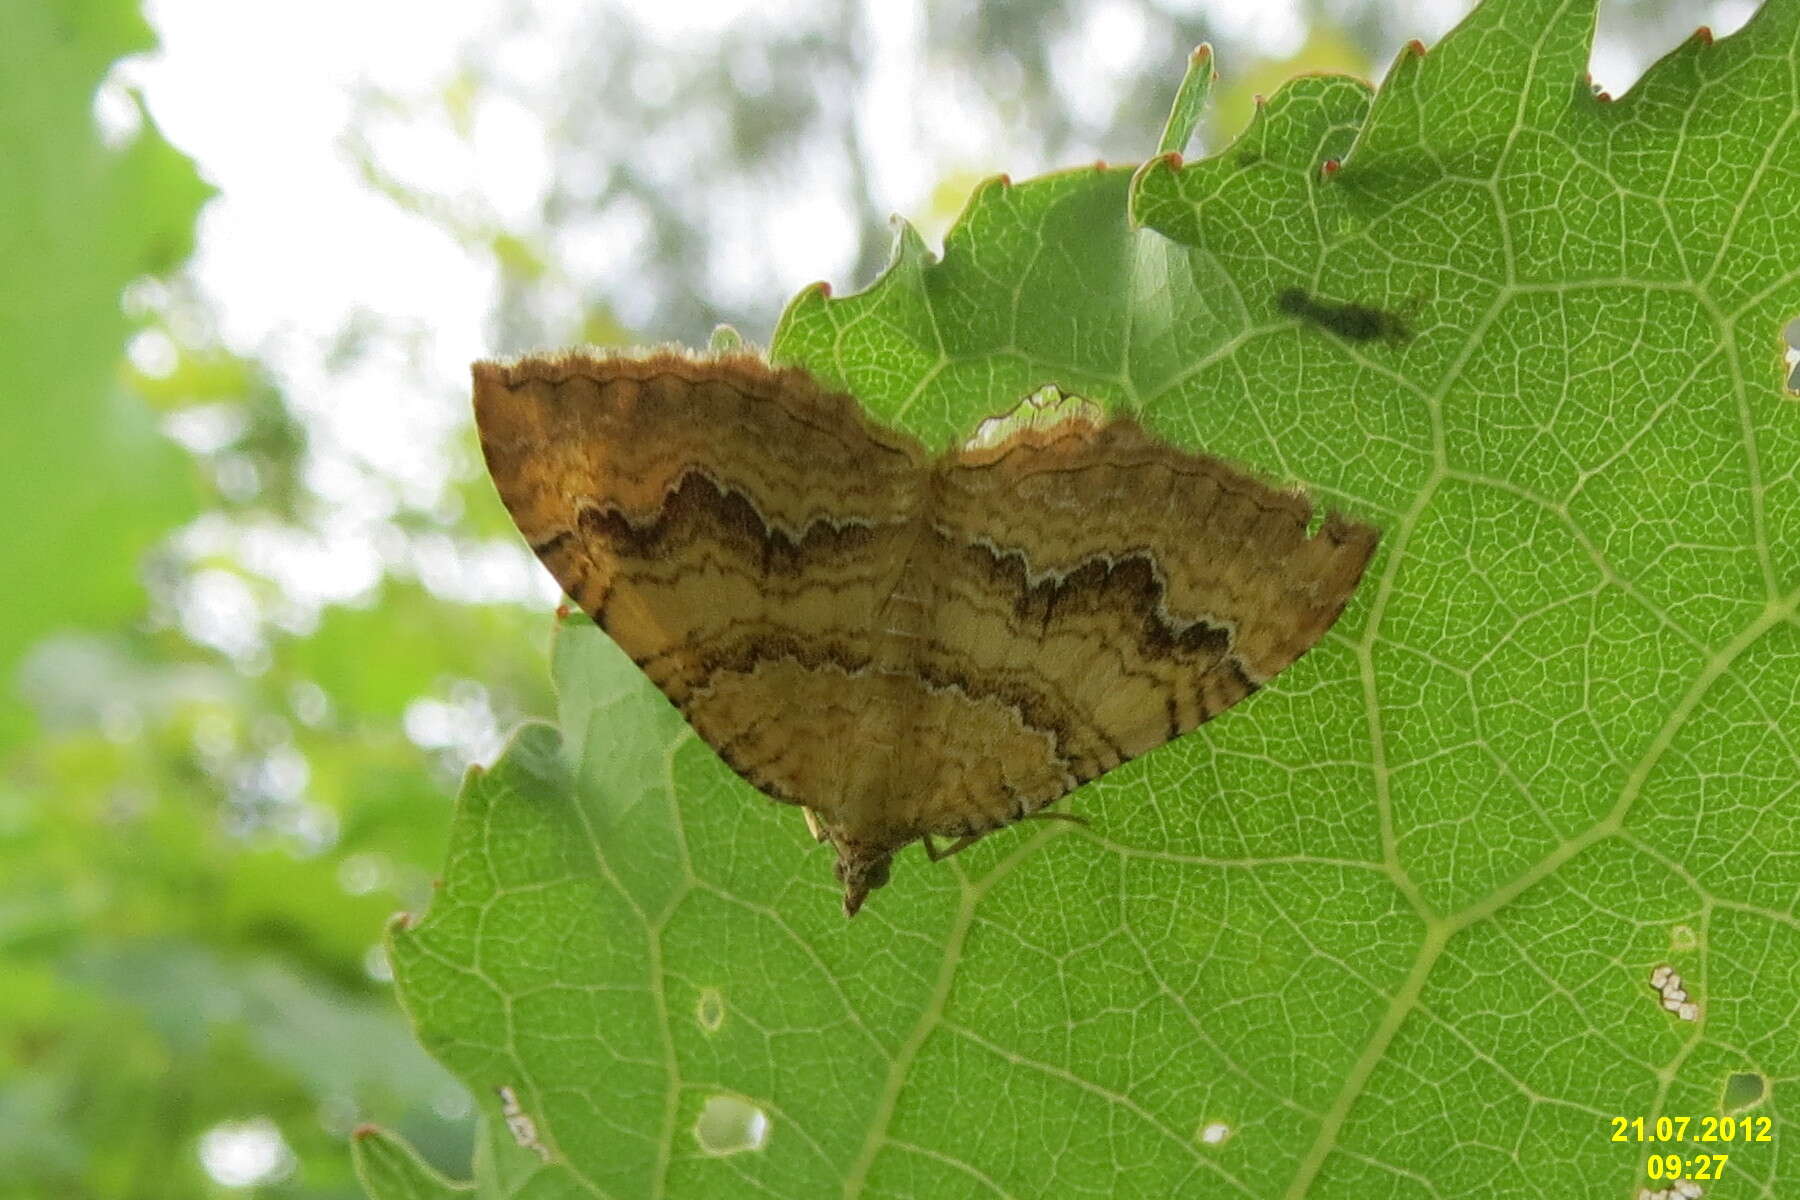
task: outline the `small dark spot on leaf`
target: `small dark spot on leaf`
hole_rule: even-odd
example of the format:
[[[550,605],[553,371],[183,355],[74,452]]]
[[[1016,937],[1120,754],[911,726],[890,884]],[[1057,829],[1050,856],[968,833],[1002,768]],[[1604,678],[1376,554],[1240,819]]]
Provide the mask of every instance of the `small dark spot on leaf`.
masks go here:
[[[1315,297],[1296,286],[1279,291],[1276,297],[1276,310],[1350,341],[1363,342],[1382,340],[1396,345],[1410,339],[1411,331],[1397,314],[1371,306],[1352,302],[1340,302]]]
[[[717,988],[707,987],[701,993],[696,1004],[696,1020],[707,1033],[716,1033],[723,1024],[725,1013],[724,995]]]

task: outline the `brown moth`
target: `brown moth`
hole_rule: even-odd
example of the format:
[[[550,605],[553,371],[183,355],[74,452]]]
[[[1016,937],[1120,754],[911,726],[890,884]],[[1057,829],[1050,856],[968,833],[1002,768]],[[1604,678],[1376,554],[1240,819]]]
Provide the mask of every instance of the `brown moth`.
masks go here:
[[[642,356],[549,355],[473,366],[475,415],[489,471],[518,528],[566,592],[629,654],[728,765],[770,798],[804,807],[815,836],[834,845],[847,916],[888,879],[892,855],[917,840],[934,860],[1048,806],[1078,786],[1194,728],[1260,687],[1311,647],[1339,616],[1373,552],[1378,531],[1332,512],[1309,537],[1310,502],[1214,458],[1169,447],[1129,419],[1082,416],[1031,425],[934,456],[913,438],[873,422],[851,396],[825,389],[807,372],[736,352],[701,358],[664,350]]]

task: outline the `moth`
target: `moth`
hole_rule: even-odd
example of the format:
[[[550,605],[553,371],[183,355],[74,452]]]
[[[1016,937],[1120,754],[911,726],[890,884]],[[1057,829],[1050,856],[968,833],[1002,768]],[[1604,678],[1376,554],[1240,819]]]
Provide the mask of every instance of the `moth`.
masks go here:
[[[1377,529],[1331,512],[1314,528],[1311,502],[1218,459],[1168,446],[1130,419],[1089,414],[1033,424],[939,454],[870,418],[852,396],[823,387],[810,373],[737,351],[702,357],[662,350],[642,355],[552,354],[474,365],[474,409],[487,469],[518,528],[559,584],[631,657],[733,771],[773,800],[802,806],[815,836],[833,846],[846,916],[888,880],[895,852],[917,840],[934,861],[1047,807],[1078,786],[1194,728],[1260,688],[1317,642],[1343,611],[1377,543]]]

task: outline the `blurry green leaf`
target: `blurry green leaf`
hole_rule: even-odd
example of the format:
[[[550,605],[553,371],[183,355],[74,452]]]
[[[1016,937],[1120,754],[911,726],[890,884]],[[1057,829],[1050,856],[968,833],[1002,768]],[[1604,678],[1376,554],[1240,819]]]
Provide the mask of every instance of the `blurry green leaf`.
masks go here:
[[[372,1126],[357,1131],[352,1143],[357,1174],[370,1196],[382,1200],[446,1200],[473,1192],[473,1185],[453,1183],[419,1160],[412,1150],[398,1139]]]
[[[376,1115],[396,1125],[437,1165],[468,1161],[468,1094],[413,1044],[379,981],[378,929],[397,908],[424,906],[443,853],[446,800],[421,751],[402,736],[396,714],[364,712],[335,697],[335,681],[357,674],[359,644],[345,640],[342,659],[309,657],[329,691],[315,726],[288,717],[293,679],[279,659],[259,678],[157,652],[162,639],[125,635],[59,639],[29,661],[62,685],[40,708],[47,734],[19,754],[0,794],[0,1026],[0,1197],[77,1196],[186,1199],[210,1187],[194,1146],[213,1125],[255,1119],[275,1124],[299,1164],[279,1194],[323,1200],[356,1192],[343,1139],[357,1121]],[[542,614],[508,611],[516,618],[466,642],[472,661],[439,654],[440,669],[531,677],[529,641],[547,628]],[[304,793],[263,802],[252,784],[268,753],[305,766]],[[458,609],[399,588],[397,620],[418,608],[452,631]],[[418,678],[431,679],[431,664],[414,663]]]
[[[329,609],[315,633],[282,647],[283,662],[301,676],[330,681],[332,704],[355,720],[389,720],[399,717],[410,702],[439,688],[447,678],[483,679],[490,688],[515,688],[533,711],[549,696],[541,677],[550,625],[546,614],[511,605],[449,605],[420,588],[390,583],[369,604]],[[500,508],[489,484],[484,484],[483,504]]]
[[[1249,125],[1262,98],[1275,94],[1292,77],[1313,72],[1350,74],[1364,79],[1369,76],[1370,59],[1348,35],[1346,30],[1328,20],[1315,20],[1308,25],[1305,40],[1294,53],[1278,60],[1265,59],[1246,64],[1245,69],[1235,71],[1215,93],[1201,129],[1209,146],[1222,146],[1237,136]],[[1184,149],[1165,145],[1162,149]]]
[[[163,141],[140,111],[141,129],[119,148],[103,146],[93,118],[95,89],[113,61],[152,42],[132,0],[87,0],[49,5],[36,0],[0,1],[0,230],[0,257],[8,274],[0,295],[0,370],[9,396],[0,447],[9,468],[0,475],[0,511],[7,512],[7,616],[0,624],[0,679],[9,682],[22,650],[48,629],[114,623],[142,607],[137,578],[140,551],[192,511],[195,495],[180,453],[160,436],[143,404],[119,384],[128,323],[119,306],[120,291],[132,279],[173,269],[188,255],[195,215],[207,192],[188,160]],[[0,691],[0,745],[21,718],[9,685]]]
[[[343,1136],[361,1110],[405,1113],[409,1135],[452,1158],[468,1155],[467,1141],[444,1133],[456,1127],[428,1114],[461,1097],[461,1089],[409,1042],[389,1000],[370,989],[343,988],[259,954],[227,956],[203,944],[167,938],[119,939],[93,934],[56,974],[9,966],[0,1014],[15,1060],[0,1082],[0,1197],[107,1196],[177,1199],[204,1194],[210,1185],[194,1145],[209,1126],[261,1114],[276,1120],[301,1167],[285,1194],[322,1197],[344,1195],[351,1171],[341,1150]]]
[[[513,278],[525,281],[539,279],[544,275],[547,265],[541,253],[533,246],[516,235],[501,232],[493,235],[490,244],[493,255],[500,268]]]
[[[515,1092],[532,1138],[505,1139],[497,1103],[483,1102],[496,1170],[476,1164],[483,1195],[574,1181],[598,1195],[1120,1195],[1618,1197],[1636,1189],[1649,1146],[1611,1142],[1609,1118],[1716,1113],[1734,1075],[1793,1079],[1800,1056],[1790,1025],[1800,958],[1792,901],[1799,892],[1800,756],[1789,716],[1800,704],[1800,409],[1783,391],[1779,329],[1800,307],[1789,232],[1800,203],[1800,3],[1775,0],[1736,37],[1682,47],[1618,103],[1597,101],[1584,82],[1592,6],[1488,2],[1427,56],[1404,52],[1378,94],[1342,76],[1295,79],[1213,160],[1129,172],[1085,169],[979,190],[936,263],[909,230],[877,286],[841,301],[805,292],[783,318],[772,352],[850,387],[878,414],[942,446],[1046,383],[1137,413],[1171,440],[1247,462],[1384,526],[1382,551],[1336,632],[1252,702],[1074,796],[1092,827],[1006,830],[942,866],[909,852],[855,923],[838,916],[828,853],[810,844],[798,813],[760,800],[702,745],[620,651],[579,621],[556,644],[559,729],[532,725],[461,795],[442,891],[423,920],[391,937],[400,992],[425,1044],[480,1097]],[[1779,1195],[1775,1145],[1737,1145],[1727,1182]],[[1662,1009],[1650,975],[1663,962],[1680,970],[1700,1013],[1691,1024]],[[1757,1109],[1784,1121],[1778,1085]]]

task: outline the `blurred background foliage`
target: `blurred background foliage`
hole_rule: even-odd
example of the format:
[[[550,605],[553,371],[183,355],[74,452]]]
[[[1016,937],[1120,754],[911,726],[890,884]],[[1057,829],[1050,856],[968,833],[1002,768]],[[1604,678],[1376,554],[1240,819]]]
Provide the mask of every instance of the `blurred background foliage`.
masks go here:
[[[1148,155],[1191,46],[1211,40],[1223,75],[1204,139],[1215,148],[1246,122],[1255,97],[1300,70],[1379,75],[1405,38],[1435,39],[1463,13],[1461,4],[1301,0],[1245,6],[1220,0],[946,0],[785,3],[362,5],[340,0],[300,9],[186,0],[0,0],[0,305],[7,600],[0,650],[0,1197],[358,1196],[343,1142],[358,1122],[379,1120],[458,1176],[469,1161],[471,1104],[414,1044],[392,1000],[378,938],[388,916],[429,902],[458,776],[522,717],[550,713],[545,656],[554,597],[487,488],[466,416],[467,359],[573,342],[703,341],[722,320],[762,340],[787,296],[818,277],[847,290],[868,284],[888,256],[895,210],[938,239],[979,177]],[[1663,1],[1606,8],[1596,83],[1617,92],[1698,22],[1735,29],[1750,6]]]

